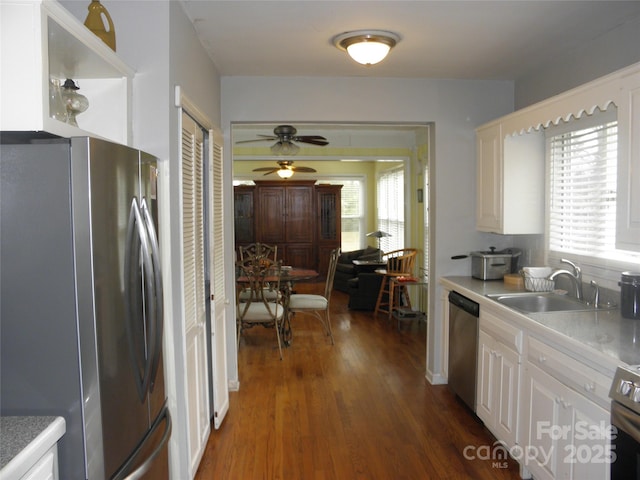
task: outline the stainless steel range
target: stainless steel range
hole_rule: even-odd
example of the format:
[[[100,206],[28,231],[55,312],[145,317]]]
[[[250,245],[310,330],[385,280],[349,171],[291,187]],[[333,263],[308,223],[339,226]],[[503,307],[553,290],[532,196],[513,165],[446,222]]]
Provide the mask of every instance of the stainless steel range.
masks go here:
[[[612,440],[612,450],[615,456],[611,466],[611,480],[632,479],[640,480],[640,365],[624,367],[618,367],[612,384],[609,396],[612,400],[611,409],[611,425],[615,428]]]

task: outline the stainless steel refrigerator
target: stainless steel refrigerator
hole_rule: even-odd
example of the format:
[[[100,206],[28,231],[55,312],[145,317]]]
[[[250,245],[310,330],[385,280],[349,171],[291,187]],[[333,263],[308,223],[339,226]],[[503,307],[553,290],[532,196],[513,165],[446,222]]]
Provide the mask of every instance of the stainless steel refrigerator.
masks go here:
[[[171,418],[167,410],[162,359],[163,299],[157,236],[156,159],[138,150],[92,138],[61,139],[39,134],[1,132],[0,139],[0,291],[0,407],[2,415],[60,415],[66,419],[66,432],[59,444],[60,479],[74,479],[168,478],[168,441],[171,431]]]

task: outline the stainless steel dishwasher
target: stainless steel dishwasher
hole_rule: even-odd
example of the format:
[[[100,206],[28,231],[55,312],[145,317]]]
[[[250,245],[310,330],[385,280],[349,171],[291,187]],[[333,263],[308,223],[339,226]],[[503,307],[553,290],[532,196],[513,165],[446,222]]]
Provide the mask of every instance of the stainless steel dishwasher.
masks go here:
[[[477,365],[478,331],[479,304],[452,290],[449,294],[449,334],[448,379],[449,388],[475,412]]]

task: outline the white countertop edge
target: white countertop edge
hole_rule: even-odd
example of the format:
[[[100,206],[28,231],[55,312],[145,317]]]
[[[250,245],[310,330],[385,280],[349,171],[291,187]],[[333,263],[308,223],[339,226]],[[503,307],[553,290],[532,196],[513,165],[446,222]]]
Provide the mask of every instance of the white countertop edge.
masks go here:
[[[10,461],[6,465],[0,472],[0,480],[19,479],[63,436],[66,431],[66,423],[64,417],[56,417],[52,423],[45,429]]]
[[[580,357],[585,364],[612,378],[618,365],[627,365],[620,360],[603,353],[587,345],[542,324],[537,321],[533,317],[501,304],[456,282],[455,277],[441,277],[439,280],[442,285],[449,290],[454,290],[463,295],[467,296],[485,307],[495,311],[501,311],[508,315],[510,319],[517,320],[519,326],[531,333],[552,342],[562,349]],[[502,282],[490,283],[486,286],[490,288],[495,284],[496,293],[503,293],[509,291],[525,291],[511,287],[507,287]],[[553,312],[559,315],[566,314],[561,312]]]

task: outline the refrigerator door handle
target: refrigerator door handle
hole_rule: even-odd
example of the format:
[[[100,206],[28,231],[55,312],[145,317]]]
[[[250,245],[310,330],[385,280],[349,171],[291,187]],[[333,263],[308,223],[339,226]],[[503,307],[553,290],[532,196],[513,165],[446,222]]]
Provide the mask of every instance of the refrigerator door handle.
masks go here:
[[[153,353],[156,348],[156,307],[154,302],[155,294],[155,283],[153,279],[153,263],[150,251],[149,238],[144,224],[143,215],[135,197],[132,198],[127,233],[127,238],[125,256],[125,271],[128,278],[125,281],[127,308],[127,317],[125,322],[132,365],[139,397],[141,402],[145,400],[151,379],[153,358]],[[148,341],[144,342],[147,347],[142,359],[138,358],[136,347],[139,343],[136,334],[135,322],[140,320],[141,306],[138,295],[140,278],[137,274],[140,270],[140,251],[142,255],[142,267],[144,275],[144,291],[146,298],[144,305],[146,312],[141,321],[146,322],[147,332],[142,331],[143,341],[146,336]],[[143,364],[142,374],[139,373],[138,363]]]
[[[137,480],[142,478],[144,474],[148,471],[156,458],[161,452],[167,443],[170,437],[172,429],[172,422],[170,413],[168,407],[165,402],[165,404],[140,445],[124,464],[113,476],[110,480]],[[149,440],[159,427],[163,420],[165,421],[165,428],[161,440],[155,447],[152,453],[133,471],[130,470],[135,462],[139,453],[144,445]]]
[[[152,353],[152,369],[150,379],[149,391],[153,392],[160,361],[160,357],[163,333],[163,283],[160,262],[159,243],[154,223],[145,198],[143,197],[141,204],[141,209],[150,242],[155,286],[155,318],[151,320],[155,322],[155,347]]]

